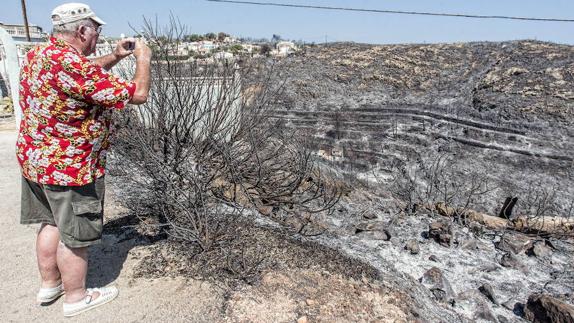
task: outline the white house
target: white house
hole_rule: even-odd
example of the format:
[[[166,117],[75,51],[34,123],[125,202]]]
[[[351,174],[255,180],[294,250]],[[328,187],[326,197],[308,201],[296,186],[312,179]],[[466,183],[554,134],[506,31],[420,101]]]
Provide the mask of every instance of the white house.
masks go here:
[[[18,44],[19,43],[27,42],[25,26],[20,24],[7,24],[0,22],[0,27],[6,30],[7,33],[12,36],[13,40]],[[28,25],[31,41],[33,43],[44,42],[48,39],[48,35],[43,32],[42,28],[36,25]]]
[[[250,54],[253,53],[257,53],[260,51],[260,47],[259,45],[249,44],[242,44],[243,50],[246,52]]]
[[[201,41],[199,42],[200,46],[198,51],[203,54],[206,54],[219,47],[212,41]]]
[[[220,52],[218,52],[213,55],[213,58],[216,59],[231,59],[235,56],[232,53],[224,51]]]
[[[187,47],[188,47],[189,50],[193,52],[199,52],[201,47],[201,44],[198,42],[189,42]]]
[[[236,43],[237,41],[238,40],[230,36],[223,38],[223,43],[228,44],[232,43]]]
[[[276,44],[276,52],[278,56],[287,56],[292,53],[296,52],[298,50],[296,45],[292,42],[288,41],[281,41]]]

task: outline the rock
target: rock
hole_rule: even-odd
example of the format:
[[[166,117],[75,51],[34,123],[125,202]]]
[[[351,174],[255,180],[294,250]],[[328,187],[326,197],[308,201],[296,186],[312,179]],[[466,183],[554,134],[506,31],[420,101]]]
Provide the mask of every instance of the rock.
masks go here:
[[[512,67],[505,71],[506,76],[510,76],[518,75],[530,72],[527,69],[519,67]]]
[[[317,302],[315,300],[311,299],[307,299],[306,301],[306,305],[309,306],[313,306],[317,304]]]
[[[503,307],[511,311],[513,311],[514,307],[516,303],[516,301],[512,299],[510,299],[500,305],[504,306]]]
[[[359,236],[362,237],[369,239],[378,240],[388,241],[390,240],[390,236],[384,231],[362,231],[356,234]]]
[[[355,226],[355,235],[368,238],[370,239],[379,240],[389,241],[391,239],[391,235],[388,230],[384,228],[384,224],[380,223],[360,223]]]
[[[411,254],[415,255],[419,253],[420,252],[420,248],[418,243],[417,240],[413,239],[412,239],[408,241],[405,246],[405,250],[408,250]]]
[[[454,301],[454,293],[449,282],[443,275],[441,270],[437,267],[433,267],[424,273],[423,277],[420,278],[419,281],[432,292],[436,299],[442,302],[446,302],[451,303]]]
[[[462,249],[466,250],[470,250],[470,251],[479,249],[478,248],[478,243],[476,239],[469,239],[462,242],[461,247]]]
[[[370,220],[377,219],[378,217],[376,213],[371,211],[365,211],[367,212],[363,212],[362,217],[365,219]]]
[[[525,318],[531,322],[540,323],[544,322],[557,323],[570,323],[574,322],[574,307],[548,295],[540,294],[532,294],[528,299],[525,309]]]
[[[508,310],[513,312],[516,316],[523,317],[524,315],[524,304],[517,302],[512,299],[510,299],[505,302],[501,304],[502,306]]]
[[[499,303],[495,295],[493,287],[490,284],[486,283],[479,287],[479,291],[484,295],[493,303],[497,305],[499,304]]]
[[[506,233],[495,245],[496,248],[503,251],[510,252],[514,254],[519,254],[527,250],[532,247],[533,240],[529,237],[525,235],[517,233]]]
[[[525,313],[524,314],[525,304],[517,302],[514,305],[513,309],[512,307],[512,311],[516,316],[523,317],[524,317]]]
[[[430,255],[428,259],[431,261],[440,263],[440,261],[438,257],[434,255]]]
[[[498,264],[494,263],[488,263],[481,265],[479,268],[480,271],[483,271],[489,273],[496,271],[500,269],[500,267]]]
[[[521,269],[523,268],[523,265],[515,255],[509,252],[505,254],[501,257],[500,263],[501,265],[508,268]]]
[[[472,222],[468,224],[469,230],[472,233],[477,236],[480,236],[484,233],[484,229],[483,225],[480,224],[475,222]]]
[[[355,226],[355,233],[359,233],[365,231],[373,231],[382,230],[384,229],[384,225],[380,222],[363,221],[358,223]]]
[[[496,318],[487,304],[483,302],[482,302],[477,305],[474,316],[475,321],[476,320],[482,320],[490,322],[498,322],[497,318]]]
[[[497,315],[498,322],[501,323],[510,323],[510,320],[505,317],[501,315]]]
[[[544,241],[538,241],[533,244],[533,246],[528,250],[527,254],[530,256],[535,256],[539,258],[544,258],[548,257],[552,255],[552,249],[549,248]]]
[[[260,206],[256,208],[262,215],[267,216],[271,215],[273,212],[273,207],[271,206]]]
[[[308,320],[306,316],[303,316],[297,319],[297,323],[308,323]]]
[[[429,238],[433,239],[440,244],[446,247],[450,247],[451,242],[452,238],[451,229],[450,225],[442,221],[435,221],[429,225]]]

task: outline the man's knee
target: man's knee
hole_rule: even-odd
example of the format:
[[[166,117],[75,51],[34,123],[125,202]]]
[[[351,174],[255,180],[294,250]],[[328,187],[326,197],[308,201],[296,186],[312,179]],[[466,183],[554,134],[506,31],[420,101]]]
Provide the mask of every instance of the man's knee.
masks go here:
[[[39,228],[38,232],[39,234],[50,233],[59,233],[58,230],[57,226],[56,226],[52,224],[42,223]]]
[[[64,242],[60,241],[58,245],[59,252],[63,252],[70,253],[78,257],[80,257],[84,258],[87,253],[87,251],[88,247],[73,247],[67,246]]]

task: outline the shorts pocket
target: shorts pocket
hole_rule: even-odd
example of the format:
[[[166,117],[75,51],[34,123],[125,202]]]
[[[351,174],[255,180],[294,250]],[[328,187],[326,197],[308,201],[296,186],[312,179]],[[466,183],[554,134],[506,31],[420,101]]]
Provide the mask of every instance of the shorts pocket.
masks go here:
[[[103,221],[102,206],[100,200],[85,200],[83,201],[72,202],[72,207],[74,215],[74,226],[73,230],[74,238],[79,241],[91,241],[100,239],[102,234],[103,226]]]

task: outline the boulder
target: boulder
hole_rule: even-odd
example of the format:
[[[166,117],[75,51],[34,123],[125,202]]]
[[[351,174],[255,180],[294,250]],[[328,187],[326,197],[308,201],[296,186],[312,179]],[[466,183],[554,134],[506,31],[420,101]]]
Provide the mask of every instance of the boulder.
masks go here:
[[[439,258],[435,255],[430,255],[428,259],[431,261],[440,263],[440,262]]]
[[[413,239],[412,239],[408,241],[405,246],[405,250],[408,250],[411,254],[415,255],[419,253],[420,252],[420,248],[418,243],[417,240]]]
[[[514,254],[519,254],[527,250],[532,247],[533,243],[533,239],[523,234],[517,233],[512,233],[508,232],[495,245],[496,248],[503,251],[510,252]]]
[[[265,205],[266,206],[261,206],[257,207],[258,212],[265,216],[268,216],[272,215],[273,211],[273,206]]]
[[[437,267],[433,267],[426,272],[424,274],[419,280],[422,284],[430,290],[438,301],[452,303],[454,302],[454,292],[450,284],[443,274],[441,270]]]
[[[520,261],[513,253],[509,252],[508,252],[502,256],[500,262],[501,265],[508,268],[521,269],[525,268],[524,267],[522,263]]]
[[[503,307],[512,312],[517,316],[522,317],[524,316],[524,304],[517,302],[513,299],[512,298],[501,304]]]
[[[513,311],[515,306],[516,302],[514,299],[510,299],[500,305],[504,306],[503,307],[511,311]]]
[[[391,235],[389,231],[385,228],[383,223],[370,223],[360,223],[355,226],[355,235],[356,235],[370,239],[379,240],[389,241],[391,239]]]
[[[479,291],[484,295],[493,303],[498,305],[499,303],[494,292],[494,290],[492,286],[490,284],[486,283],[479,287]]]
[[[534,256],[540,258],[546,258],[552,255],[552,249],[548,247],[544,241],[536,241],[533,245],[526,253],[530,256]]]
[[[548,295],[542,294],[532,294],[528,299],[525,309],[525,318],[531,322],[540,323],[574,323],[574,307]]]
[[[376,213],[372,211],[366,211],[362,213],[362,217],[365,219],[370,220],[377,219],[378,217]]]
[[[494,314],[492,312],[487,303],[482,302],[477,305],[474,315],[474,319],[477,320],[481,320],[485,321],[498,323],[498,321]]]
[[[467,239],[462,242],[460,246],[461,246],[462,249],[471,251],[473,250],[477,250],[478,248],[478,243],[476,239]]]
[[[429,226],[429,238],[434,239],[438,243],[446,247],[450,246],[452,238],[452,234],[450,225],[442,221],[434,221]]]

